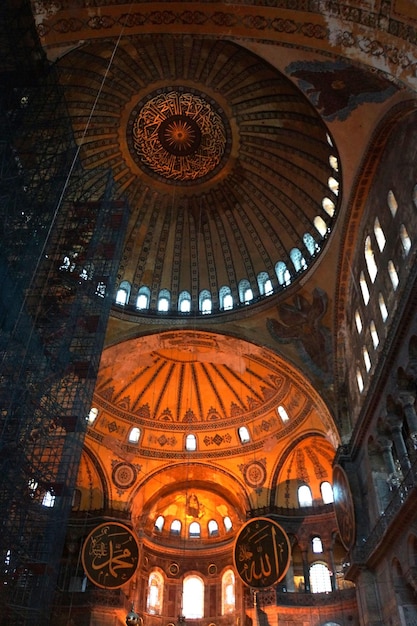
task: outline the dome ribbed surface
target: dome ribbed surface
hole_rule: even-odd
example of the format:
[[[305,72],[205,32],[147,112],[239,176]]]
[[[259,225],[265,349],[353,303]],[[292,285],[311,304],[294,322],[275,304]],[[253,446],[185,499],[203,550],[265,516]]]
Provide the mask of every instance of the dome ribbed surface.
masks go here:
[[[161,290],[166,290],[169,312],[178,313],[181,292],[188,291],[191,313],[201,311],[202,292],[209,296],[213,312],[223,309],[222,290],[232,296],[234,309],[243,303],[243,289],[251,288],[253,303],[269,291],[279,292],[305,272],[323,248],[332,225],[338,202],[337,171],[337,153],[314,108],[288,78],[251,52],[231,42],[176,36],[145,36],[120,41],[116,50],[113,42],[92,42],[63,57],[58,63],[84,165],[91,170],[91,186],[98,187],[105,182],[95,168],[110,168],[121,192],[128,197],[132,212],[125,252],[118,279],[131,285],[128,303],[134,310],[141,287],[149,290],[146,310],[157,311]],[[155,169],[161,160],[152,157],[152,149],[165,151],[165,157],[178,169],[177,175],[169,177]],[[185,158],[189,167],[201,168],[201,151],[214,161],[195,178],[185,175]],[[192,104],[170,111],[166,101],[181,99],[186,94]],[[148,120],[151,104],[159,101],[162,108],[155,107],[153,122]],[[288,272],[285,278],[276,270],[279,262],[284,262]],[[137,143],[151,141],[155,144],[142,146],[148,155],[145,159]],[[198,101],[206,107],[200,116],[196,113]],[[324,226],[320,233],[315,223],[318,216]],[[332,208],[326,212],[322,204],[325,197]],[[156,121],[162,126],[160,132],[150,126]],[[146,123],[152,132],[140,133]],[[337,180],[329,189],[330,177]],[[300,252],[294,263],[294,249]]]

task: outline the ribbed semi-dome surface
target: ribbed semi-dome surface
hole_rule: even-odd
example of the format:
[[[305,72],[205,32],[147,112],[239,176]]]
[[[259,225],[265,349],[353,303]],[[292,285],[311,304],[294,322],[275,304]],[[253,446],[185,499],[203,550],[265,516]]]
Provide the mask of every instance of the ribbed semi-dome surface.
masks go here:
[[[321,432],[335,441],[337,437],[321,399],[305,384],[296,371],[270,351],[242,341],[212,333],[188,331],[176,331],[130,340],[108,348],[103,352],[94,401],[99,416],[90,427],[90,435],[94,431],[107,439],[110,432],[128,454],[133,453],[129,446],[129,435],[133,428],[139,428],[137,456],[179,459],[189,458],[184,439],[191,433],[196,438],[192,458],[241,455],[243,442],[246,454],[257,449],[271,450],[277,441],[283,442],[297,432]],[[239,430],[243,426],[247,430],[243,433]]]
[[[332,482],[332,466],[334,459],[334,448],[326,438],[313,435],[307,438],[293,441],[293,448],[283,461],[279,471],[276,503],[281,507],[292,508],[299,506],[298,489],[302,484],[310,486],[312,503],[322,503],[322,497],[321,486],[323,482]]]
[[[91,170],[92,184],[100,184],[95,167],[110,167],[121,192],[127,194],[132,212],[124,257],[120,267],[119,282],[127,281],[127,305],[136,310],[140,294],[139,307],[153,312],[161,308],[161,295],[165,298],[163,307],[172,313],[216,311],[256,301],[259,297],[284,288],[306,269],[322,249],[337,212],[339,164],[336,149],[314,109],[289,79],[249,51],[233,43],[180,36],[143,36],[127,40],[91,42],[67,54],[58,63],[84,165]]]

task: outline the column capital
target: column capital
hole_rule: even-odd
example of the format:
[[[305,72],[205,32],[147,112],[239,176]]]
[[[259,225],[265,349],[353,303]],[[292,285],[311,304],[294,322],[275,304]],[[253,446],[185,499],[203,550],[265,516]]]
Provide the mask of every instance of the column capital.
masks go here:
[[[392,406],[383,410],[382,409],[380,416],[381,424],[382,428],[379,428],[379,432],[381,436],[384,436],[396,429],[401,428],[403,423],[404,417],[401,411],[397,411],[395,406]]]
[[[400,390],[397,395],[397,399],[402,408],[404,408],[408,406],[413,406],[414,408],[414,404],[416,399],[416,394],[415,394],[408,390]]]
[[[391,450],[393,446],[393,442],[390,438],[386,436],[381,435],[377,437],[377,442],[381,451],[386,451]]]

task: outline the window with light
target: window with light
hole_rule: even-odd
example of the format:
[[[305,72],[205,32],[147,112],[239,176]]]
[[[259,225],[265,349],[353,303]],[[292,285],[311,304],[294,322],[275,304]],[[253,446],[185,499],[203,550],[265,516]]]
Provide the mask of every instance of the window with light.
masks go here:
[[[163,592],[164,582],[163,575],[159,572],[155,571],[150,574],[148,581],[147,606],[147,612],[154,615],[160,615],[162,611]]]
[[[310,568],[310,577],[311,593],[326,593],[332,591],[330,573],[326,565],[322,563],[314,563]]]
[[[222,579],[222,615],[226,615],[235,612],[235,576],[233,570],[229,569],[224,572]]]
[[[198,576],[194,575],[190,575],[185,577],[183,584],[183,616],[187,619],[200,619],[204,617],[204,581]]]
[[[302,507],[308,506],[312,506],[313,502],[312,499],[312,495],[310,487],[307,485],[301,485],[298,489],[298,498],[299,506]]]

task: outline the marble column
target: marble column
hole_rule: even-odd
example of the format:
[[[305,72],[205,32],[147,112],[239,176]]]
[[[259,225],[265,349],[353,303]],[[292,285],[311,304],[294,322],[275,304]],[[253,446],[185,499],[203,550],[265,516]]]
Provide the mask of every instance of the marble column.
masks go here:
[[[302,555],[303,571],[304,577],[305,591],[306,593],[310,593],[311,589],[310,582],[309,569],[309,565],[307,552],[306,550],[302,550]]]
[[[410,433],[410,437],[412,441],[414,449],[417,449],[417,414],[415,408],[415,395],[408,391],[406,392],[399,392],[398,397],[399,403],[401,404]]]
[[[408,472],[411,467],[411,464],[409,459],[408,454],[402,431],[402,419],[397,416],[389,416],[388,419],[389,426],[398,460],[404,477]]]

